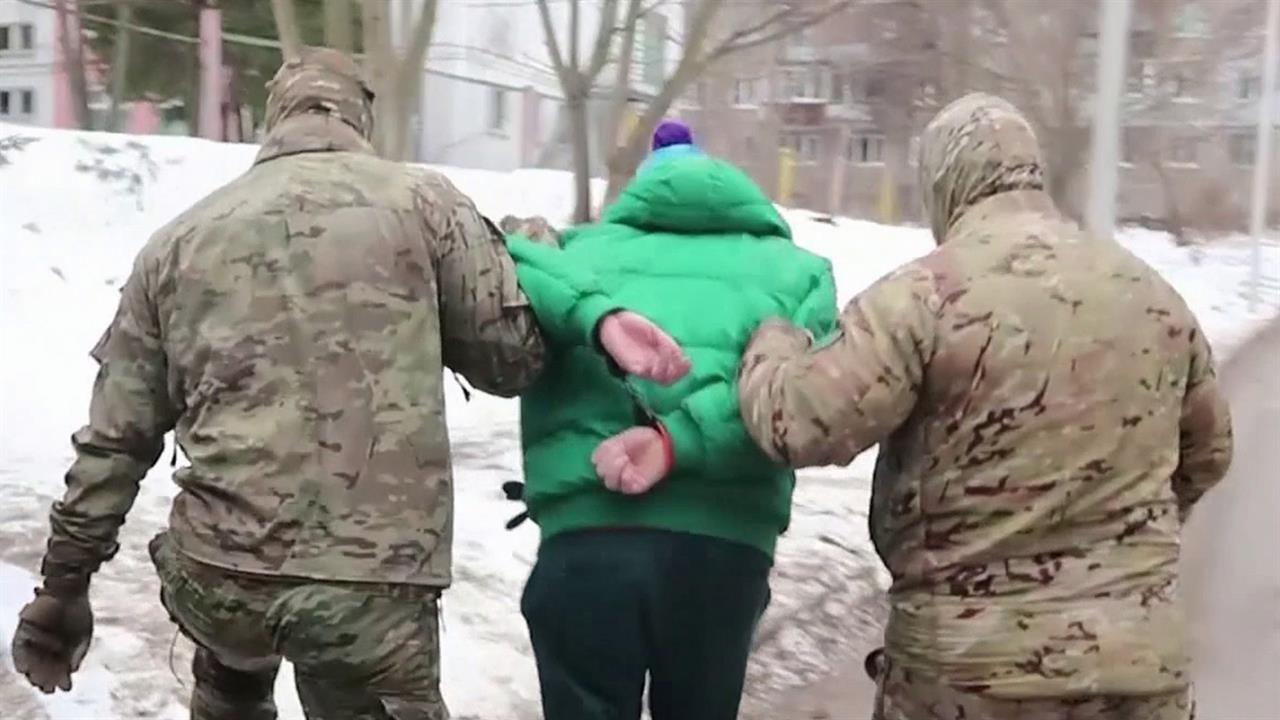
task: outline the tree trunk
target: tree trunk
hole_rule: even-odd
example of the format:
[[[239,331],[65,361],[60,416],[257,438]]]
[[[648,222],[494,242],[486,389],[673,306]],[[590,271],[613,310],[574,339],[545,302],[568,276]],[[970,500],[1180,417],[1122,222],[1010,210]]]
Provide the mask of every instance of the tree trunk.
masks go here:
[[[78,3],[73,10],[68,10],[68,4],[73,0],[57,0],[56,9],[61,28],[60,39],[64,70],[67,76],[74,121],[77,129],[90,129],[91,121],[88,103],[88,95],[87,80],[83,54],[83,40]]]
[[[581,88],[574,88],[573,94],[566,98],[566,109],[568,113],[571,133],[571,144],[573,156],[573,169],[575,193],[575,207],[574,220],[575,224],[590,222],[592,213],[590,182],[590,144],[586,97]]]
[[[387,14],[387,0],[363,0],[361,5],[363,28],[363,46],[365,54],[365,73],[375,92],[376,97],[374,104],[375,129],[374,146],[385,156],[388,149],[388,140],[398,134],[394,124],[395,93],[393,92],[395,76],[394,70],[395,54],[391,41],[390,29]]]
[[[119,24],[116,28],[111,69],[111,90],[110,129],[116,132],[122,131],[125,123],[121,113],[121,105],[124,101],[127,87],[131,32],[129,28],[132,22],[133,12],[133,4],[125,3],[117,7],[116,17]]]
[[[302,41],[293,0],[271,0],[272,9],[283,57],[286,61],[299,57],[302,46]]]
[[[388,138],[388,157],[395,160],[408,160],[412,143],[410,133],[413,128],[413,119],[420,109],[425,63],[435,24],[438,0],[426,0],[413,26],[412,34],[403,54],[395,64],[395,74],[394,107],[389,109],[395,115],[391,126],[395,133]]]
[[[351,0],[324,0],[324,34],[326,46],[349,53],[353,51],[354,45],[353,32],[354,26]]]
[[[611,153],[606,162],[609,172],[610,183],[606,191],[606,198],[616,198],[626,183],[630,181],[644,156],[648,138],[657,125],[670,109],[676,99],[694,77],[698,76],[705,68],[705,64],[691,62],[687,64],[682,61],[681,65],[667,81],[658,94],[650,103],[639,120],[633,127],[625,142]]]

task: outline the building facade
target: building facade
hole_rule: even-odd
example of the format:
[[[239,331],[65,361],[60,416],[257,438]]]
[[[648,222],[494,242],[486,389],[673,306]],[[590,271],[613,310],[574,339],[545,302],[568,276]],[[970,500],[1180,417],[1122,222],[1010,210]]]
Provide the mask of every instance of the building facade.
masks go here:
[[[57,47],[56,16],[52,11],[11,0],[0,0],[0,122],[44,126],[55,126],[55,65],[58,56]]]
[[[496,3],[491,0],[439,0],[433,37],[426,64],[423,96],[413,134],[416,160],[425,162],[505,171],[521,167],[568,167],[570,154],[563,111],[563,94],[547,48],[542,20],[535,2]],[[638,24],[631,93],[641,95],[654,92],[679,58],[675,36],[683,17],[680,3],[667,3],[647,13]],[[593,150],[598,150],[604,143],[608,99],[617,74],[613,65],[604,67],[589,105]],[[585,64],[600,24],[600,3],[580,3],[579,44]],[[394,39],[407,44],[409,29],[423,0],[397,2],[391,17]],[[568,49],[569,3],[549,2],[550,16],[563,53]],[[592,152],[594,173],[602,173],[599,151]]]
[[[1096,37],[1093,16],[1046,0],[1042,35],[1026,34],[1021,46],[982,11],[988,4],[958,0],[921,9],[912,3],[882,2],[860,4],[844,15],[735,59],[706,76],[692,120],[708,148],[739,163],[781,202],[822,211],[893,221],[919,219],[919,196],[915,162],[919,131],[942,104],[970,90],[989,90],[1008,97],[1020,106],[1041,111],[1042,140],[1062,154],[1087,157]],[[1135,0],[1118,206],[1122,218],[1180,227],[1243,228],[1249,204],[1261,86],[1261,18],[1224,34],[1230,24],[1208,22],[1204,13],[1221,12],[1230,0]],[[1280,219],[1280,147],[1273,141],[1271,214]],[[1082,204],[1084,173],[1077,169],[1068,179],[1054,178],[1077,207]],[[1007,79],[1025,72],[1031,55],[1045,81],[1010,86]],[[1239,3],[1246,21],[1263,3]],[[1057,96],[1044,99],[1049,83],[1069,86]],[[985,71],[964,60],[981,52]],[[1052,41],[1053,47],[1036,47],[1036,38]]]

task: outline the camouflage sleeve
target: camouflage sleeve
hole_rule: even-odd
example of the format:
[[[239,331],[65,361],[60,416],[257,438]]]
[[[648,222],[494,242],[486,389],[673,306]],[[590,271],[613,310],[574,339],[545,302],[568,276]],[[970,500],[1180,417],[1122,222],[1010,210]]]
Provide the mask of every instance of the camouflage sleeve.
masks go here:
[[[809,332],[778,320],[768,321],[757,330],[744,355],[737,386],[743,419],[751,436],[771,457],[796,468],[827,465],[845,465],[864,450],[882,441],[906,419],[915,404],[933,342],[932,282],[925,272],[910,266],[883,279],[852,300],[838,319],[836,333],[818,344]]]
[[[515,266],[505,247],[502,233],[477,210],[471,201],[460,194],[439,237],[437,252],[437,279],[440,297],[443,359],[448,367],[462,374],[474,386],[485,392],[505,397],[516,396],[534,381],[542,369],[545,349],[530,303],[518,285]]]
[[[54,503],[51,513],[51,534],[42,572],[48,579],[86,579],[118,550],[117,534],[138,492],[140,482],[164,450],[164,435],[173,428],[179,412],[169,395],[167,359],[162,344],[157,313],[151,301],[147,274],[140,258],[122,291],[116,316],[91,353],[99,367],[91,399],[89,423],[74,434],[72,440],[76,457],[66,476],[66,492],[61,500]]]
[[[1233,455],[1233,436],[1229,408],[1217,382],[1211,350],[1200,329],[1196,326],[1192,331],[1191,359],[1180,421],[1180,458],[1173,477],[1173,489],[1178,501],[1180,513],[1185,519],[1193,506],[1205,492],[1220,481],[1228,470]]]

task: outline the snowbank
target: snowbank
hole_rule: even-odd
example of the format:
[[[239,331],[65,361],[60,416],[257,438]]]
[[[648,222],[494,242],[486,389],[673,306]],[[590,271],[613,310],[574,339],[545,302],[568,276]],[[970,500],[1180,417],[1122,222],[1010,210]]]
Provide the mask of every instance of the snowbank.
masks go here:
[[[145,542],[164,525],[173,488],[166,463],[150,473],[123,533],[121,554],[94,581],[99,636],[71,695],[38,698],[17,680],[5,655],[17,610],[29,596],[46,530],[45,510],[62,489],[60,478],[71,458],[67,436],[84,421],[94,368],[86,353],[113,314],[119,286],[137,249],[157,227],[248,167],[257,148],[187,139],[44,131],[0,125],[0,346],[0,614],[0,705],[24,718],[184,717],[190,647],[175,635],[156,599],[158,588],[146,556]],[[501,497],[500,483],[520,477],[515,403],[477,394],[468,404],[450,381],[448,415],[457,468],[456,586],[444,597],[445,693],[457,717],[518,719],[539,717],[535,672],[518,606],[520,590],[536,549],[536,534],[530,524],[508,533],[502,524],[519,509]],[[761,633],[765,639],[752,668],[752,695],[816,679],[837,661],[842,634],[876,616],[874,605],[851,606],[851,600],[866,599],[885,581],[865,534],[868,481],[871,453],[847,467],[811,473],[800,485],[792,529],[779,545],[773,603]],[[1266,245],[1266,300],[1252,313],[1245,310],[1241,284],[1248,273],[1246,241],[1233,237],[1199,250],[1176,247],[1163,235],[1136,230],[1122,235],[1123,242],[1159,269],[1184,293],[1222,356],[1280,312],[1280,245]],[[927,231],[844,219],[824,223],[806,211],[785,211],[800,244],[833,260],[841,302],[888,271],[932,247]],[[563,223],[572,210],[571,179],[565,172],[536,170],[501,173],[441,168],[487,215],[538,214]],[[286,668],[279,681],[282,718],[301,717]]]

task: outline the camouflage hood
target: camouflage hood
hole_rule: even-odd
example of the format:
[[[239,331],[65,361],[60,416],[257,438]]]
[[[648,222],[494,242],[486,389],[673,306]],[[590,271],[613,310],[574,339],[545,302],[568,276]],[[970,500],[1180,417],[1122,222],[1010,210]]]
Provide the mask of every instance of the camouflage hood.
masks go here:
[[[1033,129],[1024,116],[1006,100],[986,94],[972,93],[949,104],[928,124],[921,137],[919,169],[924,205],[935,239],[941,244],[947,232],[966,211],[981,201],[996,194],[1019,190],[1044,191],[1042,155]]]
[[[266,109],[266,137],[258,158],[259,162],[283,155],[327,150],[373,152],[370,142],[373,133],[372,92],[355,61],[341,52],[323,48],[304,48],[299,58],[286,61],[268,84],[269,93]]]

